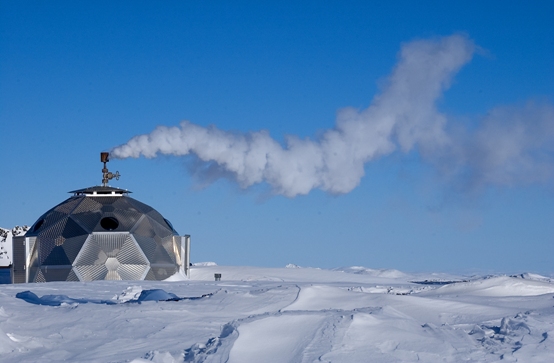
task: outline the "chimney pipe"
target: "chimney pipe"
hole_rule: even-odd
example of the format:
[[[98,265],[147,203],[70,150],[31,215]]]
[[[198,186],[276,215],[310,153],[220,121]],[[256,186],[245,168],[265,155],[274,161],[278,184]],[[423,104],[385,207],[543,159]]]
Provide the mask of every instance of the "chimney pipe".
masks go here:
[[[109,160],[109,152],[101,152],[101,162],[104,163],[108,162]]]

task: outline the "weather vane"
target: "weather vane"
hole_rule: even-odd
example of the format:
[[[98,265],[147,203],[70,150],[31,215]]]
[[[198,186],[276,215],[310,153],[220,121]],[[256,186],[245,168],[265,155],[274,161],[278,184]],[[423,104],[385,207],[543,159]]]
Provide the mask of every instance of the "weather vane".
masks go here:
[[[106,164],[109,160],[109,152],[101,152],[101,162],[103,162],[104,166],[102,170],[103,176],[102,182],[104,187],[106,187],[109,181],[110,180],[114,178],[117,180],[119,180],[120,175],[118,171],[115,172],[115,174],[111,172],[108,171]]]

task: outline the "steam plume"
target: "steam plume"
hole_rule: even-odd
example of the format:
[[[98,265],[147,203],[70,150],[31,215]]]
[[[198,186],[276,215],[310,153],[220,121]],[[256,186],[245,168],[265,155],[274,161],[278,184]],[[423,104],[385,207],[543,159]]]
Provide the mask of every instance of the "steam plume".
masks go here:
[[[447,117],[436,110],[436,101],[449,86],[453,75],[472,58],[476,45],[462,34],[437,39],[413,41],[402,46],[398,62],[381,94],[376,96],[368,108],[360,111],[352,108],[341,109],[338,113],[335,127],[326,131],[316,140],[287,136],[284,148],[265,131],[237,134],[223,131],[215,127],[202,127],[184,120],[179,127],[159,126],[149,134],[135,136],[128,142],[111,150],[111,155],[116,158],[141,157],[153,158],[161,154],[180,156],[194,154],[201,162],[216,164],[219,172],[231,175],[243,189],[257,183],[266,182],[278,193],[289,197],[309,193],[315,187],[334,194],[348,193],[357,186],[364,175],[364,165],[372,160],[391,153],[398,149],[407,153],[415,148],[446,175],[453,178],[463,176],[474,183],[492,183],[507,184],[551,178],[553,169],[552,148],[554,137],[554,112],[552,106],[528,104],[525,108],[514,110],[499,108],[492,111],[478,130],[470,133],[447,133]]]

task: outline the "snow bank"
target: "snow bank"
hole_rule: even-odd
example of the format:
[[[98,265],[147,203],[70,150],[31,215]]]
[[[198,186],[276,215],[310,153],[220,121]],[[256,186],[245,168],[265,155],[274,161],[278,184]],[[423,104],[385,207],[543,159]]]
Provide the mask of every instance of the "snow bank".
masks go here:
[[[436,290],[436,293],[444,295],[462,294],[468,296],[531,296],[554,293],[554,284],[537,280],[521,279],[505,276],[499,276],[468,282],[457,283],[444,286]]]
[[[198,263],[193,263],[192,265],[197,267],[202,266],[217,266],[217,263],[213,262],[196,262]]]
[[[341,271],[349,273],[358,274],[362,274],[376,277],[393,278],[404,278],[408,275],[400,271],[393,269],[373,269],[367,268],[360,266],[353,266],[351,267],[344,267],[333,269],[335,271]]]

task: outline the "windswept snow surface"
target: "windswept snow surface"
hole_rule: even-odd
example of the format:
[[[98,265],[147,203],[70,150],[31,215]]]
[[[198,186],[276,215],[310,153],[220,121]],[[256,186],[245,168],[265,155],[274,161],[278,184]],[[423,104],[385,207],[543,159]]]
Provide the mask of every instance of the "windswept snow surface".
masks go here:
[[[353,267],[330,270],[297,267],[287,268],[225,267],[210,263],[193,266],[191,280],[154,282],[100,281],[87,283],[65,282],[38,284],[0,285],[0,362],[203,362],[256,363],[301,362],[495,362],[499,361],[554,362],[554,284],[550,278],[531,274],[509,276],[465,277],[439,274],[411,275],[395,270],[375,270],[362,267]],[[214,273],[222,273],[222,281],[214,281]]]

